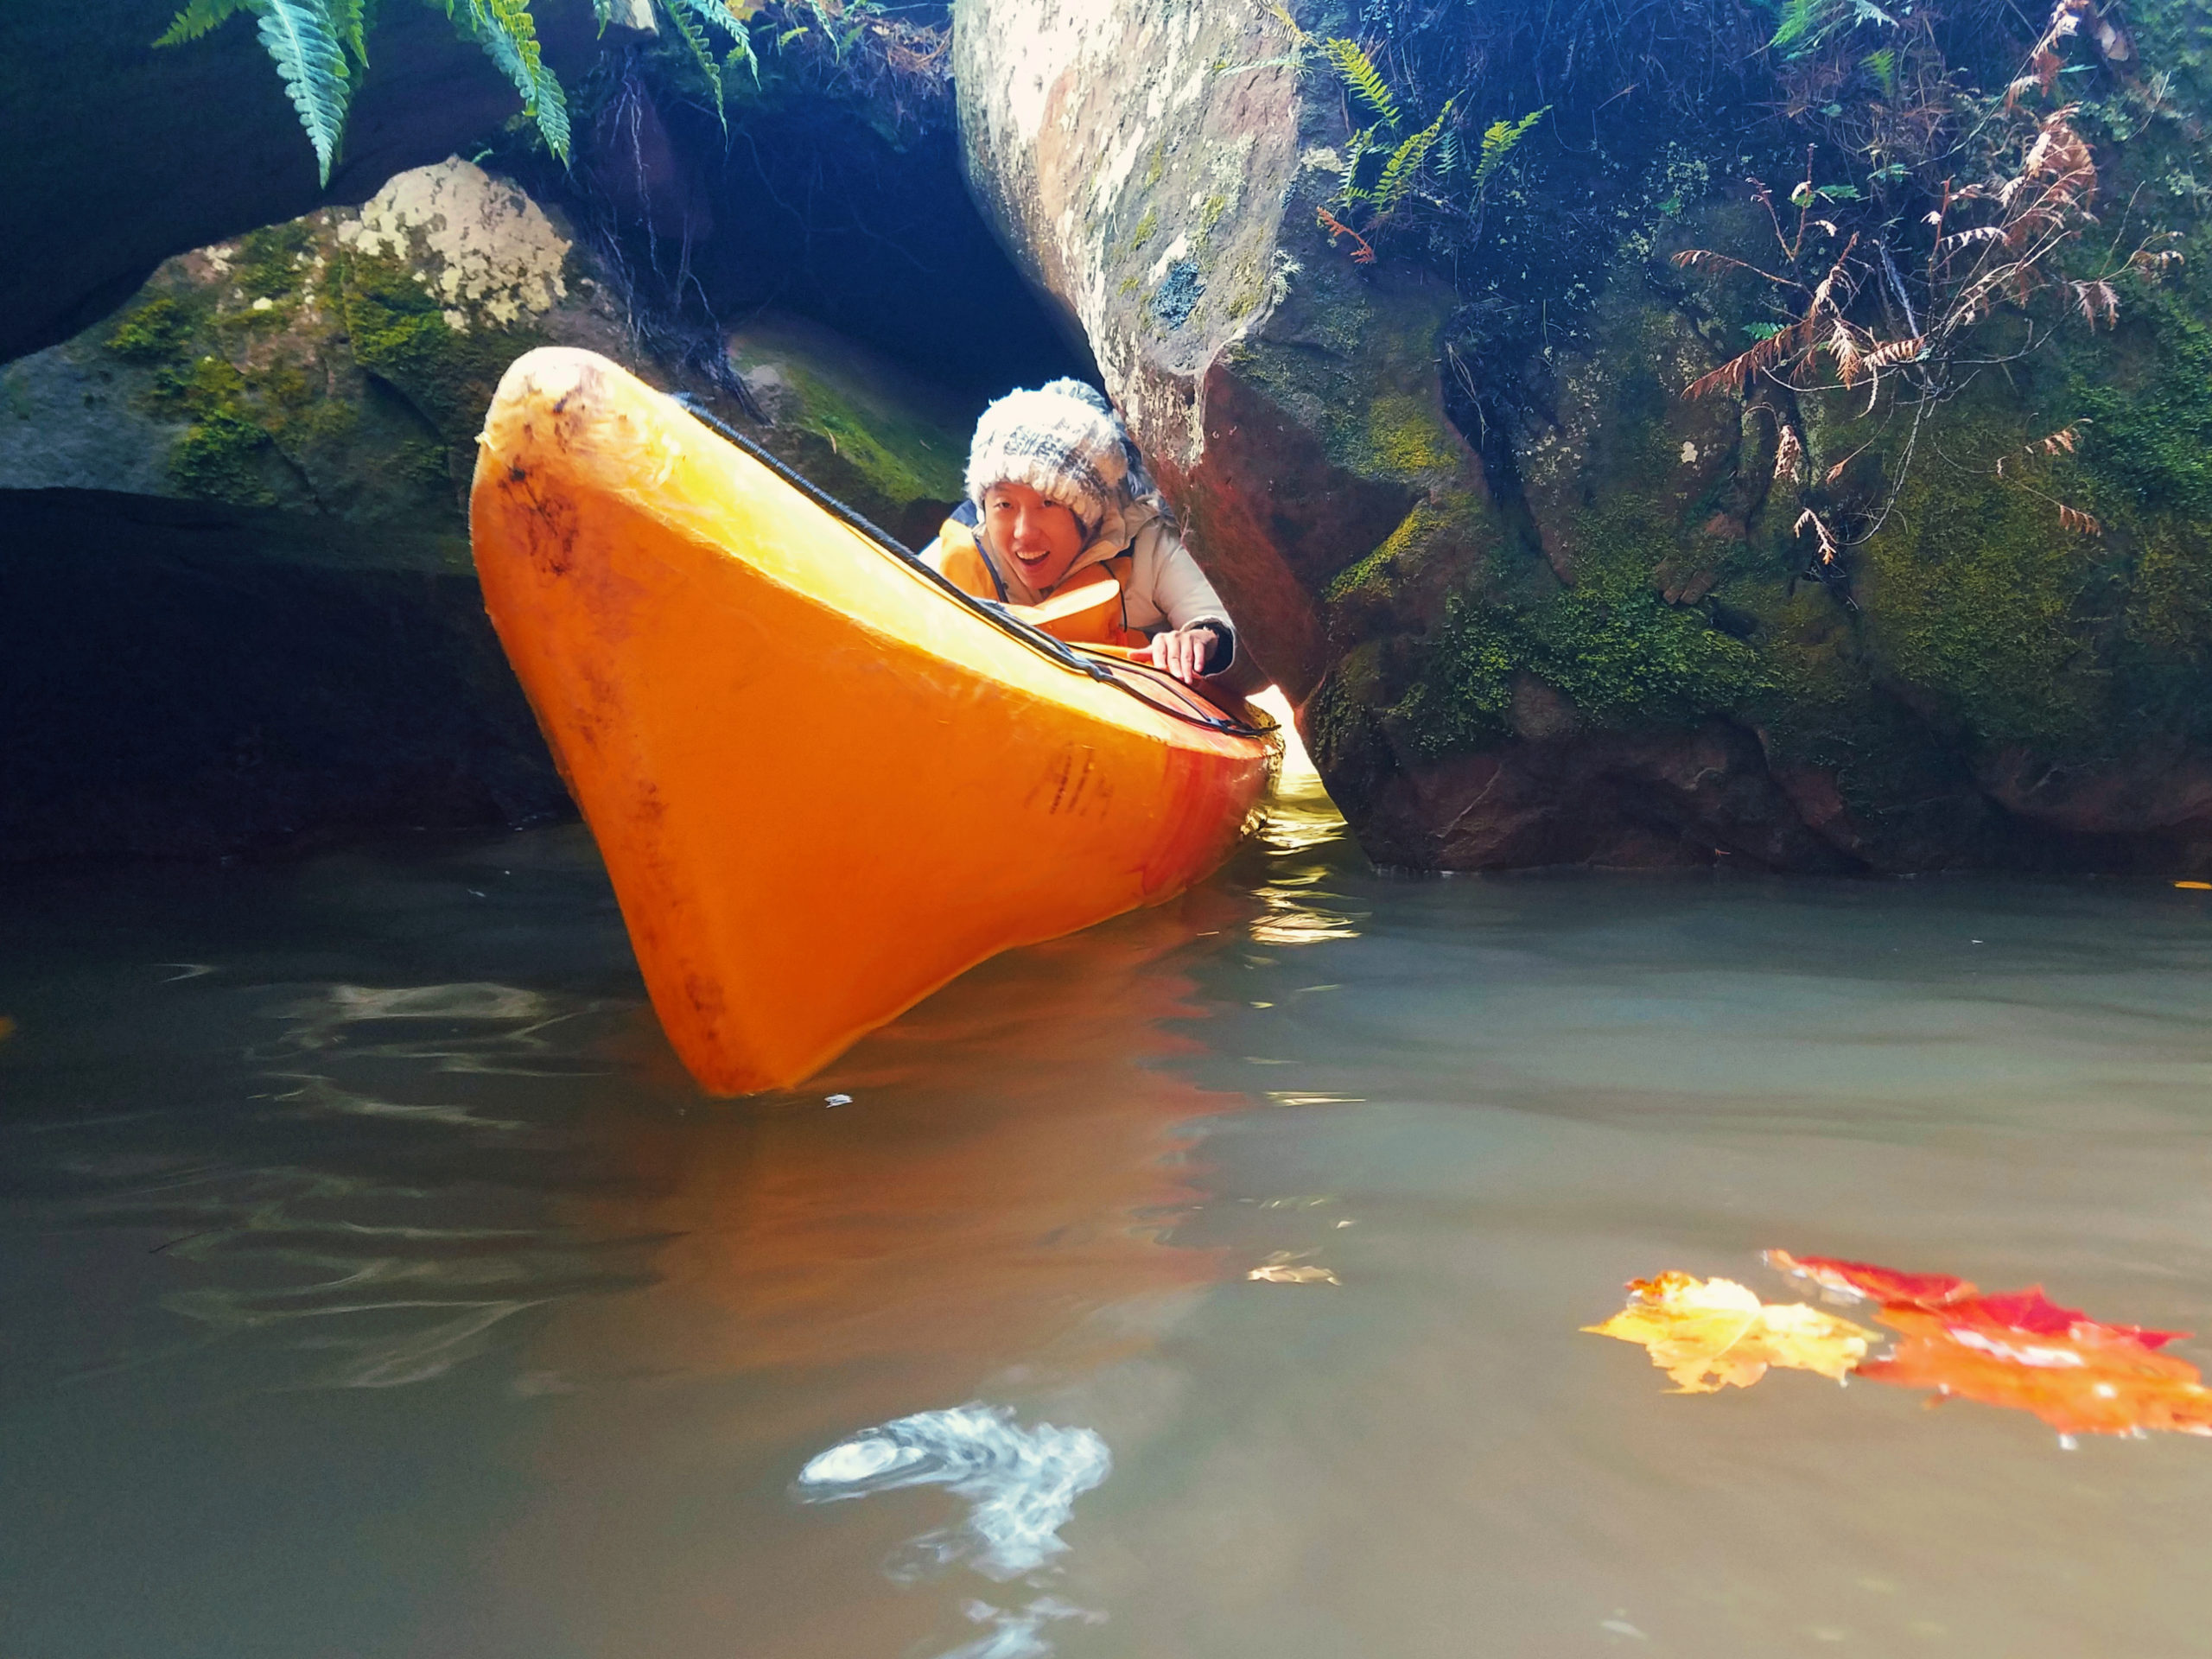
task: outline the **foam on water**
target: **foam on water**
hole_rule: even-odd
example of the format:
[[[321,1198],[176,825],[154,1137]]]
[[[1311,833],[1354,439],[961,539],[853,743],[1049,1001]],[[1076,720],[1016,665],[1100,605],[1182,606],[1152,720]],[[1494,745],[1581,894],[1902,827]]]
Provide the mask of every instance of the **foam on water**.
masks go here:
[[[907,1580],[962,1560],[992,1579],[1006,1582],[1034,1572],[1068,1548],[1058,1533],[1069,1518],[1076,1498],[1101,1484],[1111,1471],[1111,1454],[1103,1440],[1089,1428],[1018,1427],[1010,1408],[973,1403],[961,1408],[917,1414],[874,1427],[817,1455],[801,1470],[793,1489],[801,1502],[836,1501],[907,1486],[938,1484],[972,1502],[965,1521],[917,1537],[890,1569],[893,1577]]]

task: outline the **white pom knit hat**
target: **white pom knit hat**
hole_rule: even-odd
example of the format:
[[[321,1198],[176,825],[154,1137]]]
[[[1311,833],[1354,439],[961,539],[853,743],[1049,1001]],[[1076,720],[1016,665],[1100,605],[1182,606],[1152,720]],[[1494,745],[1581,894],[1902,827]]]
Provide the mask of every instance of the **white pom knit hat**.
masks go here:
[[[1019,481],[1034,488],[1046,499],[1071,508],[1088,538],[1096,536],[1108,517],[1119,512],[1130,493],[1131,452],[1125,429],[1101,392],[1077,380],[1061,378],[1037,390],[1017,390],[991,404],[980,419],[973,439],[965,480],[969,495],[980,509],[985,492],[994,485]]]

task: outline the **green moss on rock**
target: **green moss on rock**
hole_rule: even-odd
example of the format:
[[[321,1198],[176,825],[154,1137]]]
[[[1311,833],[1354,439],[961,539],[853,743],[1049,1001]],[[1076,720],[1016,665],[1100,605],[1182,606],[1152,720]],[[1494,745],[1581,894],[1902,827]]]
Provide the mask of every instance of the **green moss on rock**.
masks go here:
[[[257,229],[241,238],[235,270],[236,282],[249,298],[286,299],[297,295],[305,284],[315,245],[314,227],[308,219],[300,219]]]
[[[164,362],[156,372],[142,401],[152,410],[188,423],[168,456],[167,471],[173,487],[181,496],[254,506],[272,505],[278,500],[265,471],[275,453],[272,438],[253,409],[244,377],[226,359],[210,353],[180,362]]]
[[[2127,613],[2128,632],[2133,640],[2152,652],[2195,657],[2212,641],[2212,529],[2167,525],[2153,532],[2137,560]]]
[[[168,460],[168,474],[180,495],[242,505],[269,506],[277,504],[278,497],[262,475],[262,466],[272,450],[270,436],[257,423],[231,406],[208,410],[180,436]]]
[[[2117,385],[2108,351],[2081,365],[2069,401],[2088,418],[2084,461],[2106,492],[2100,504],[2110,509],[2121,504],[2181,513],[2200,521],[2212,518],[2212,324],[2198,308],[2212,302],[2212,281],[2194,295],[2177,283],[2132,296],[2126,327],[2136,369]],[[2198,258],[2212,257],[2212,236],[2201,236],[2189,252]]]
[[[2086,588],[2103,554],[2099,542],[2064,531],[2049,499],[1998,480],[1927,464],[1916,468],[1885,525],[1862,550],[1861,578],[1873,652],[1889,675],[1923,691],[1978,739],[2073,751],[2098,741],[2102,734],[2103,682],[2080,609]]]
[[[1741,709],[1768,687],[1770,678],[1754,646],[1714,626],[1702,610],[1669,606],[1651,586],[1650,569],[1675,545],[1668,532],[1629,512],[1592,511],[1576,526],[1586,556],[1580,582],[1529,605],[1505,604],[1474,588],[1453,598],[1419,673],[1390,711],[1393,724],[1421,759],[1430,760],[1497,741],[1506,733],[1516,677],[1525,673],[1561,692],[1594,724],[1615,728],[1685,723]]]
[[[823,378],[791,366],[787,369],[804,411],[800,425],[829,442],[836,458],[861,476],[866,486],[890,502],[957,500],[965,488],[959,460],[942,432],[881,410],[866,410],[842,395]]]
[[[1459,448],[1433,399],[1425,399],[1399,391],[1378,391],[1369,401],[1355,437],[1357,471],[1390,477],[1408,478],[1456,469],[1459,463]]]
[[[408,266],[387,255],[345,254],[338,295],[355,360],[397,390],[421,411],[456,453],[471,444],[501,375],[515,358],[544,341],[536,330],[525,327],[454,327],[440,301]]]
[[[127,311],[103,339],[107,348],[126,361],[142,364],[174,364],[183,359],[194,334],[195,321],[191,312],[173,297],[159,295]]]

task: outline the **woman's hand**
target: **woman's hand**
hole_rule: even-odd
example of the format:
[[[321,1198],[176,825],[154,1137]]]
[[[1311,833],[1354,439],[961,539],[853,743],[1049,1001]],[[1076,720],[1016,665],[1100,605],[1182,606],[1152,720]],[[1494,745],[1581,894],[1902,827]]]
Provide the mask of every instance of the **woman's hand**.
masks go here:
[[[1193,683],[1202,676],[1205,662],[1218,635],[1203,624],[1155,634],[1147,652],[1141,658],[1185,683]]]

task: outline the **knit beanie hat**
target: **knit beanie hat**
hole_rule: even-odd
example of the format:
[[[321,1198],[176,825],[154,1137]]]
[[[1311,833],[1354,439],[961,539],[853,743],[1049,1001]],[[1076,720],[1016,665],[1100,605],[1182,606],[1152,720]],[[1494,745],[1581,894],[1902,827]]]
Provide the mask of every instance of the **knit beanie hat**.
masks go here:
[[[991,404],[981,417],[972,442],[966,477],[968,494],[980,509],[985,492],[994,485],[1019,481],[1071,510],[1088,538],[1096,536],[1109,516],[1119,511],[1129,493],[1132,450],[1124,428],[1101,392],[1078,381],[1063,378],[1037,390],[1017,390]]]

